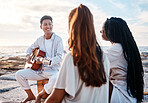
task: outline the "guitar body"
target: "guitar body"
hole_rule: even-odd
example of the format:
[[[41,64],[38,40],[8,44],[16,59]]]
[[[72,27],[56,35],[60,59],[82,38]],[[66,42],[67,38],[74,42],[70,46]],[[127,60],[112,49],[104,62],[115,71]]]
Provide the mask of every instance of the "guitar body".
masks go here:
[[[40,50],[36,48],[33,53],[32,58],[33,59],[36,57],[43,57],[44,59],[45,55],[45,52]],[[32,65],[31,69],[36,70],[40,69],[38,68],[43,64],[36,64],[36,59]]]

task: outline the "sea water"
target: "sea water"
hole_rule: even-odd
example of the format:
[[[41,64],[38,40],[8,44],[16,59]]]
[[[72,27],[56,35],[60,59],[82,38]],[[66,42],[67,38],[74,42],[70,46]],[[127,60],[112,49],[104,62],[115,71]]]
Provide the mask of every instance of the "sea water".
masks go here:
[[[0,59],[2,57],[6,57],[21,56],[25,56],[26,54],[26,52],[28,48],[28,46],[0,46]],[[143,52],[148,52],[148,46],[140,46],[138,47],[141,54],[142,51]],[[108,49],[110,47],[108,46],[102,46],[102,48],[104,51]],[[65,51],[68,51],[68,47],[66,46],[64,47]]]

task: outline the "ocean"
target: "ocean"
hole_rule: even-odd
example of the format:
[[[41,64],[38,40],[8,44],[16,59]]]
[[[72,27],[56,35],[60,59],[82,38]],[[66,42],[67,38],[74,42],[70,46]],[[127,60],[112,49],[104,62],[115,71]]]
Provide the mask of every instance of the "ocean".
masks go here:
[[[26,52],[28,48],[28,46],[0,46],[0,58],[3,57],[8,57],[21,56],[25,56],[26,54]],[[141,54],[142,51],[143,52],[148,52],[148,46],[140,46],[138,47]],[[102,47],[104,51],[105,50],[110,47],[108,46],[104,46]],[[68,47],[64,47],[65,49],[66,52],[68,49]]]
[[[26,51],[28,47],[29,46],[0,46],[0,57],[8,57],[21,56],[25,56],[26,55]]]

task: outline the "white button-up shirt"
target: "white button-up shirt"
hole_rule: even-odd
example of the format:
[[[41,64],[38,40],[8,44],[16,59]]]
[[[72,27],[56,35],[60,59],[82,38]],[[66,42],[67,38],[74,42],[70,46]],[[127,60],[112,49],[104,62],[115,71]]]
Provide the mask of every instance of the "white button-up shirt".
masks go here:
[[[63,44],[61,37],[57,36],[54,32],[52,36],[49,40],[46,40],[45,36],[44,35],[40,37],[28,48],[27,53],[28,54],[30,55],[35,48],[38,48],[46,53],[46,58],[52,61],[51,64],[52,65],[42,65],[42,68],[45,69],[51,68],[51,69],[55,70],[59,70],[60,64],[62,60],[62,54],[64,53]],[[47,44],[48,42],[49,44],[49,45]]]

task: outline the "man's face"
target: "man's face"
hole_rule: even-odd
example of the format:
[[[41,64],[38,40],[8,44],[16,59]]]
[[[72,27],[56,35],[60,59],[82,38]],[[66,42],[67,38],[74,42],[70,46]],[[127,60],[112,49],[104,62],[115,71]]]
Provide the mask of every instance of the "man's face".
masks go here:
[[[46,37],[46,34],[52,34],[53,25],[51,21],[52,20],[46,19],[44,21],[43,19],[42,25],[41,23],[40,27],[44,32]]]

